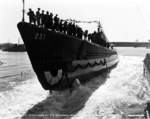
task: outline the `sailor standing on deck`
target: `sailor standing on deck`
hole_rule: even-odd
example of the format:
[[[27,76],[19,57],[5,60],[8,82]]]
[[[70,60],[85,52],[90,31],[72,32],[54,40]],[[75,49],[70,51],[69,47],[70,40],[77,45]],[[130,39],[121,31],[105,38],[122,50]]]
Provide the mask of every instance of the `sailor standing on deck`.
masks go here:
[[[58,29],[59,19],[57,13],[54,18],[54,28],[56,31],[60,30]]]
[[[54,14],[50,13],[49,18],[49,28],[52,29],[53,29],[53,15]]]
[[[42,10],[42,12],[40,16],[41,16],[41,25],[44,29],[45,25],[45,17],[44,10]]]
[[[67,33],[67,28],[68,24],[67,21],[64,21],[63,26],[63,31],[66,35]]]
[[[50,20],[49,13],[48,10],[44,16],[45,16],[45,28],[47,28],[48,29],[50,25],[50,21],[49,23]]]
[[[87,40],[88,34],[88,30],[85,30],[84,34],[83,32],[84,38],[86,40]]]
[[[36,22],[38,23],[36,23],[39,27],[40,25],[40,19],[41,21],[40,12],[40,8],[38,8],[38,10],[36,12]]]
[[[63,30],[63,22],[62,18],[59,22],[58,27],[60,28],[58,28],[61,33]]]
[[[29,12],[27,14],[29,17],[29,22],[30,24],[34,23],[34,25],[36,21],[34,11],[33,13],[32,9],[29,9]]]

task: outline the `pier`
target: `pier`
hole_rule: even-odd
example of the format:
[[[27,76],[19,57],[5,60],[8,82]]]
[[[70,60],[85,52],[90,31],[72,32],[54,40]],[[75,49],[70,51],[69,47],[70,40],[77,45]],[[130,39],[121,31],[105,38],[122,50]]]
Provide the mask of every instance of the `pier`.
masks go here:
[[[115,47],[149,47],[150,45],[150,43],[148,42],[112,42],[110,43],[114,44]]]

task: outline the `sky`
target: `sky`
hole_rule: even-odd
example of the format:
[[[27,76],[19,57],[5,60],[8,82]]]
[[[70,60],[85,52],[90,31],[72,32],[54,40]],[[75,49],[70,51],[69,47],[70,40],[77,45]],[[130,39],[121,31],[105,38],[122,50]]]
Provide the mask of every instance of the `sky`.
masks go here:
[[[39,8],[51,12],[55,15],[57,13],[59,17],[63,19],[71,18],[76,20],[85,21],[92,21],[96,20],[101,22],[104,31],[110,42],[133,42],[138,40],[140,42],[144,42],[150,40],[150,0],[25,0],[25,10],[27,14],[29,8],[31,8],[35,11]],[[19,40],[22,43],[21,37],[19,33],[17,28],[17,24],[22,18],[22,0],[1,0],[0,3],[0,43],[10,42],[17,43],[19,38]],[[88,29],[92,33],[95,29],[96,31],[97,24],[92,23],[94,24],[79,24],[84,30]],[[29,22],[28,21],[28,17],[26,14],[25,21]]]

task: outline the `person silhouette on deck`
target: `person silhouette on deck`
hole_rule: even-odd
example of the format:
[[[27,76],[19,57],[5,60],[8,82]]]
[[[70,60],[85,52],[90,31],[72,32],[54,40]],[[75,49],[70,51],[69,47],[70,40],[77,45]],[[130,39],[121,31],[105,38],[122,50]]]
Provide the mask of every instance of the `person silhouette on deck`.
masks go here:
[[[80,40],[81,38],[82,40],[83,32],[82,28],[78,27],[77,28],[77,36]]]
[[[76,26],[74,22],[72,25],[72,35],[75,36],[76,36]]]
[[[50,13],[49,18],[49,28],[53,30],[53,15],[54,14]]]
[[[40,24],[41,20],[40,13],[40,8],[38,8],[36,12],[36,22],[37,26],[40,26],[41,22]]]
[[[57,13],[54,18],[54,28],[57,32],[59,29],[58,27],[60,26],[58,26],[59,22],[59,19]]]
[[[29,17],[29,23],[32,24],[33,23],[34,25],[36,21],[34,11],[33,13],[32,9],[29,8],[29,12],[27,14]]]
[[[92,34],[88,34],[88,41],[91,41]]]
[[[63,22],[62,18],[59,22],[58,27],[60,28],[58,28],[61,33],[63,30]]]
[[[87,40],[88,34],[88,30],[85,30],[84,34],[83,32],[84,38],[86,40]]]
[[[44,29],[45,25],[45,17],[44,10],[42,10],[42,12],[40,16],[41,16],[41,25]]]
[[[67,21],[64,21],[63,26],[63,31],[66,35],[67,33],[67,29],[68,25]]]
[[[45,19],[44,17],[45,21],[45,28],[49,28],[50,24],[49,26],[50,22],[49,12],[47,11],[45,15],[44,14]]]

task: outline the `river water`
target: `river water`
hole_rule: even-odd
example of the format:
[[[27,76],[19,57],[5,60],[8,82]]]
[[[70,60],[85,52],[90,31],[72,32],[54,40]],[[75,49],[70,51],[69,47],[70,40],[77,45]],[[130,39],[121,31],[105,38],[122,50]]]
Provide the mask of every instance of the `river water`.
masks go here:
[[[136,105],[141,105],[150,100],[150,88],[148,83],[143,76],[143,59],[148,51],[150,54],[150,49],[142,48],[117,48],[119,55],[119,62],[116,68],[111,71],[110,75],[104,84],[101,86],[90,96],[83,109],[78,112],[72,119],[120,119],[122,118],[121,114],[125,112],[125,107],[127,108]],[[29,109],[34,105],[39,102],[45,99],[48,95],[47,91],[43,90],[36,77],[32,69],[30,62],[26,53],[9,53],[0,51],[0,61],[3,62],[0,66],[0,118],[5,119],[18,119]]]
[[[0,60],[2,63],[0,66],[0,110],[0,119],[17,119],[21,117],[25,112],[35,104],[42,100],[46,98],[47,94],[47,92],[42,89],[32,69],[27,53],[22,53],[4,52],[0,51]]]

